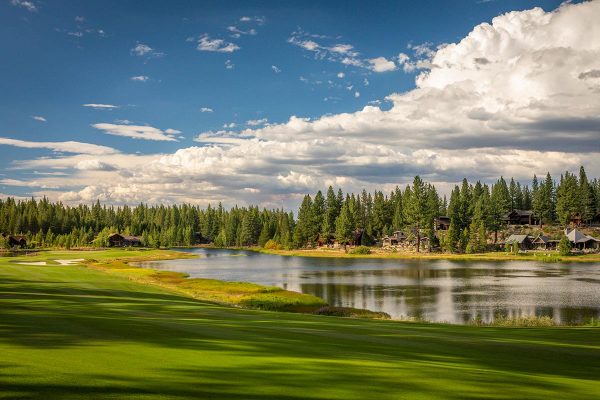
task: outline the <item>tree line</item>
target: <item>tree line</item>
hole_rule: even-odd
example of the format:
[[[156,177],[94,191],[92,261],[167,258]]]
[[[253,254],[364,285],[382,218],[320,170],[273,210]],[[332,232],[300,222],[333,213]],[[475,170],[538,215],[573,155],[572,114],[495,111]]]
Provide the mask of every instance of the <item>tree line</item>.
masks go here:
[[[44,247],[64,247],[107,246],[109,234],[117,232],[141,237],[143,244],[150,247],[189,246],[201,241],[224,247],[247,246],[264,246],[276,248],[300,248],[315,245],[318,240],[334,239],[341,243],[372,245],[384,236],[397,231],[406,232],[416,244],[417,251],[421,250],[421,238],[428,237],[427,246],[440,248],[450,252],[478,252],[484,250],[489,240],[496,241],[503,226],[502,216],[514,209],[532,210],[540,225],[558,223],[565,226],[575,217],[586,223],[596,217],[600,211],[600,182],[598,178],[589,180],[582,166],[578,175],[566,171],[557,181],[548,173],[542,180],[535,176],[530,185],[500,178],[491,185],[479,182],[470,183],[465,179],[451,191],[449,198],[439,195],[435,186],[416,176],[412,183],[403,188],[397,187],[387,195],[381,191],[348,193],[329,187],[324,194],[320,191],[313,195],[305,195],[295,217],[293,212],[280,209],[261,209],[257,206],[224,208],[221,204],[204,208],[188,204],[168,205],[109,206],[100,204],[69,206],[43,198],[39,200],[0,199],[0,232],[26,235],[31,246]],[[450,220],[449,230],[441,239],[435,235],[435,219],[440,216],[448,216]]]

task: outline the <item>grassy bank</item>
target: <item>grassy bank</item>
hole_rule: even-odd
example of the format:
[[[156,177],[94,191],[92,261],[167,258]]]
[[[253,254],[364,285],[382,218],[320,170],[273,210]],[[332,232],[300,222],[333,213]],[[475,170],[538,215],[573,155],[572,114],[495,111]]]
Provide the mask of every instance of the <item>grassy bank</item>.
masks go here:
[[[199,300],[208,301],[216,303],[273,311],[304,312],[313,312],[327,305],[325,301],[315,296],[289,291],[276,287],[271,287],[245,282],[228,282],[211,279],[194,278],[192,279],[183,273],[168,271],[158,271],[135,267],[122,260],[109,260],[88,262],[91,266],[115,275],[123,276],[141,283],[157,285],[189,296]]]
[[[342,249],[328,249],[324,248],[318,249],[284,250],[273,250],[256,247],[244,248],[244,249],[258,252],[266,254],[272,254],[284,256],[318,257],[333,258],[399,259],[435,259],[487,261],[530,261],[553,262],[600,262],[600,254],[592,254],[561,256],[554,252],[535,252],[514,254],[503,252],[491,252],[475,254],[464,254],[416,252],[390,252],[375,248],[371,248],[371,254],[355,254],[347,253]]]
[[[1,259],[0,267],[0,399],[151,399],[216,398],[239,399],[424,399],[587,398],[600,397],[600,349],[598,328],[496,328],[375,321],[239,309],[198,301],[173,290],[132,280],[125,275],[77,265],[21,265]],[[64,253],[61,259],[80,258],[79,254]],[[143,257],[133,252],[118,257]],[[105,261],[115,254],[95,258]],[[48,261],[59,259],[49,254]]]
[[[128,263],[136,262],[194,257],[198,256],[183,252],[163,250],[135,249],[111,249],[92,251],[42,251],[38,253],[20,257],[0,258],[0,265],[37,266],[54,266],[64,264],[83,265],[145,284],[150,284],[167,288],[200,300],[229,305],[273,311],[306,312],[314,312],[326,306],[326,302],[318,297],[286,290],[276,287],[270,287],[244,282],[226,282],[212,279],[188,278],[187,274],[168,271],[157,271],[133,266]],[[372,313],[372,317],[377,317],[378,313]],[[366,312],[364,316],[368,316],[370,312]]]

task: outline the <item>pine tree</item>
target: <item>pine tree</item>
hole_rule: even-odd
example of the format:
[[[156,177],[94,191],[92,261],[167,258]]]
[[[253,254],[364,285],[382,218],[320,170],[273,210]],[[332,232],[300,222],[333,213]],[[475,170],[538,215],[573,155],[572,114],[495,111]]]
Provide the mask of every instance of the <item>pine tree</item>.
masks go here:
[[[324,221],[324,216],[326,208],[325,199],[323,196],[321,191],[318,191],[315,196],[313,202],[311,212],[312,221],[310,225],[310,230],[309,237],[313,238],[312,240],[314,241],[319,233],[321,233]]]
[[[488,228],[494,233],[494,243],[497,243],[498,233],[503,224],[502,218],[509,211],[510,205],[510,201],[506,184],[502,176],[492,188],[488,210],[488,217],[486,220]]]
[[[311,216],[312,208],[312,200],[310,195],[306,195],[303,200],[301,204],[300,208],[298,212],[298,217],[295,229],[293,235],[293,241],[294,247],[299,248],[306,246],[309,241],[316,239],[309,237],[311,231],[310,226],[313,220]]]
[[[428,220],[430,216],[427,206],[427,193],[425,185],[421,178],[417,175],[414,179],[410,196],[406,198],[407,220],[408,225],[412,227],[415,233],[416,239],[416,251],[420,252],[421,236],[421,229],[428,227]]]
[[[349,208],[348,201],[342,207],[340,214],[336,220],[336,238],[339,243],[343,244],[345,251],[346,249],[346,244],[353,239],[353,232],[354,222]]]
[[[580,208],[580,189],[578,185],[577,178],[572,174],[567,171],[561,178],[559,186],[557,188],[557,193],[556,210],[558,218],[562,225],[566,225],[577,215]]]
[[[323,221],[323,226],[321,230],[324,234],[329,235],[335,231],[335,222],[340,210],[340,206],[333,190],[332,185],[328,187],[325,203],[325,213]]]
[[[596,214],[594,192],[593,188],[590,184],[587,178],[584,167],[581,165],[579,175],[579,213],[583,222],[589,222]]]

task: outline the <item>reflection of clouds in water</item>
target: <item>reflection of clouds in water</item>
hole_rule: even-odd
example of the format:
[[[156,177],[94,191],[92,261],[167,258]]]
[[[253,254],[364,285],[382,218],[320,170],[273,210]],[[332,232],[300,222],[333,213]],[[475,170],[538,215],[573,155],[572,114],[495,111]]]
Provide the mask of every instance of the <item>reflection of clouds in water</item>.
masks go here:
[[[281,287],[290,290],[312,294],[323,298],[333,305],[354,307],[386,312],[398,319],[422,319],[440,322],[463,323],[476,319],[489,323],[498,315],[511,318],[533,316],[549,316],[562,323],[581,322],[600,315],[600,263],[577,265],[560,264],[544,265],[533,262],[462,262],[443,260],[340,259],[324,258],[285,257],[241,251],[214,249],[194,249],[202,258],[143,263],[146,267],[184,272],[191,276],[234,281],[245,281]]]

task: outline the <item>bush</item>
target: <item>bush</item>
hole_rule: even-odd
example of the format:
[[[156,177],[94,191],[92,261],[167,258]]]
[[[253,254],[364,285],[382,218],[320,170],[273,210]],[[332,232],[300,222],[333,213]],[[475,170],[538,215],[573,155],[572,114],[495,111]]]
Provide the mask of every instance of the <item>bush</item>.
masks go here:
[[[558,245],[559,254],[562,256],[567,256],[571,254],[571,252],[572,246],[570,241],[565,235],[560,241]]]
[[[371,254],[371,250],[369,247],[365,246],[359,246],[349,251],[350,254],[365,255]]]
[[[506,243],[505,246],[505,251],[508,253],[514,254],[518,254],[519,252],[519,248],[518,244],[514,243]]]
[[[270,250],[279,250],[283,247],[280,244],[275,241],[271,239],[265,243],[264,248]]]
[[[384,312],[376,312],[364,309],[360,309],[348,307],[342,307],[327,306],[320,308],[313,313],[320,315],[333,316],[351,318],[381,319],[391,319],[390,315]]]

